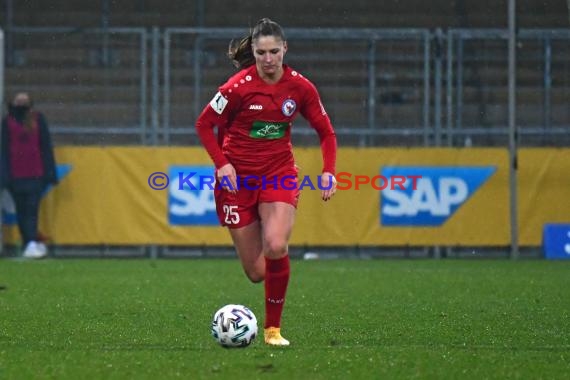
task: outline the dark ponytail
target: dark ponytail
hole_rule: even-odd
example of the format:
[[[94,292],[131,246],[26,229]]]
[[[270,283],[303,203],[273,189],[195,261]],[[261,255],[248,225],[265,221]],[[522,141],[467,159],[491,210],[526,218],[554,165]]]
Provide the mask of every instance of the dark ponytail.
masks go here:
[[[245,68],[255,64],[255,60],[251,46],[252,44],[252,36],[250,35],[243,38],[238,42],[232,40],[229,47],[228,56],[232,62],[235,67],[239,69]]]
[[[248,67],[255,64],[255,58],[252,49],[252,42],[262,36],[273,36],[285,42],[285,36],[283,30],[279,24],[267,18],[259,20],[249,35],[243,38],[237,43],[233,40],[230,43],[228,54],[229,57],[236,68],[241,69]]]

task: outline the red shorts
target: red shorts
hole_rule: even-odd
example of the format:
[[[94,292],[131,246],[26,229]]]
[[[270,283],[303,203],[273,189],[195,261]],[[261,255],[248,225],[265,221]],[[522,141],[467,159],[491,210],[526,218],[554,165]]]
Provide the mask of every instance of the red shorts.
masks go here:
[[[284,202],[293,205],[296,209],[300,193],[296,175],[289,175],[270,177],[272,181],[263,181],[256,179],[240,183],[238,192],[233,194],[224,189],[219,188],[217,182],[214,191],[217,214],[221,225],[231,228],[239,228],[250,224],[255,221],[260,219],[258,212],[258,207],[260,203],[278,202]]]

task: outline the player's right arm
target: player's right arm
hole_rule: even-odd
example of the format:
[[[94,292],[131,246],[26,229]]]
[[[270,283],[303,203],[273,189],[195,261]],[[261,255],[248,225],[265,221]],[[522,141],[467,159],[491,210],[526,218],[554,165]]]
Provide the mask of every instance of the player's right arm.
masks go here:
[[[240,101],[238,97],[229,92],[226,85],[223,85],[203,110],[197,120],[195,128],[202,143],[215,165],[218,178],[227,177],[232,186],[231,192],[235,192],[237,185],[236,173],[234,168],[223,153],[221,147],[223,140],[223,135],[225,129],[231,121],[232,116],[239,107]],[[213,131],[217,125],[219,137],[218,139]]]

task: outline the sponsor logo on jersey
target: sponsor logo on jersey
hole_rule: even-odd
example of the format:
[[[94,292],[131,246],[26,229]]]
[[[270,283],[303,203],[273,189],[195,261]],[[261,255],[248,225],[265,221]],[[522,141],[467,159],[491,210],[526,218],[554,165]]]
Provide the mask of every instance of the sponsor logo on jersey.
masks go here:
[[[290,124],[287,122],[278,122],[258,121],[254,121],[251,128],[250,133],[250,137],[254,138],[273,139],[277,139],[283,137],[287,128]]]
[[[209,104],[215,112],[221,115],[223,112],[228,103],[228,100],[219,92],[217,92],[215,96],[214,96]]]
[[[170,225],[219,225],[217,215],[213,189],[201,182],[203,178],[209,176],[213,181],[214,167],[210,166],[169,166],[169,176],[172,182],[168,189],[168,216]]]
[[[283,102],[282,107],[282,112],[285,116],[289,117],[292,116],[296,109],[296,104],[294,100],[292,99],[287,99]]]
[[[380,224],[384,226],[405,226],[434,227],[443,225],[462,205],[466,203],[483,184],[488,181],[496,170],[496,166],[474,167],[392,167],[382,167],[381,175],[389,178],[397,175],[407,177],[413,175],[420,176],[415,187],[409,186],[409,178],[403,188],[386,188],[380,192]]]
[[[263,110],[263,106],[259,104],[253,104],[249,106],[249,110]]]

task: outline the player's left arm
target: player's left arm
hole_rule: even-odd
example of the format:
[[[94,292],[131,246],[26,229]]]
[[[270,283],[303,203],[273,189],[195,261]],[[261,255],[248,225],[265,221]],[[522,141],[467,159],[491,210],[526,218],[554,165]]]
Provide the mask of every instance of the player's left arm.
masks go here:
[[[305,89],[304,96],[300,112],[303,116],[317,132],[319,138],[323,160],[322,179],[323,189],[321,193],[322,199],[326,201],[330,199],[336,191],[336,180],[335,176],[336,168],[337,141],[335,132],[329,117],[323,105],[317,90],[313,84],[307,80],[304,84]]]

